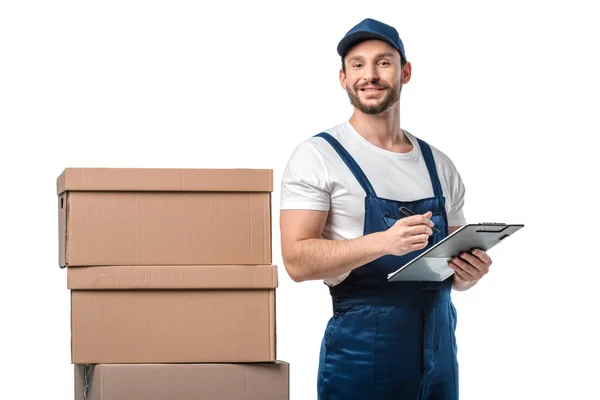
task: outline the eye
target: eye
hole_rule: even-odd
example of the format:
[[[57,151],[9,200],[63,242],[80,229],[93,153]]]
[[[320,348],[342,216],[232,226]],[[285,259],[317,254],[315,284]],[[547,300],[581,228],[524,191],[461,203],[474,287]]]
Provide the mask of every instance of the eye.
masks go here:
[[[384,65],[386,66],[391,64],[387,61],[381,61],[380,60],[379,65]]]
[[[356,68],[360,68],[362,65],[362,63],[356,63],[352,65],[354,66],[352,67]]]

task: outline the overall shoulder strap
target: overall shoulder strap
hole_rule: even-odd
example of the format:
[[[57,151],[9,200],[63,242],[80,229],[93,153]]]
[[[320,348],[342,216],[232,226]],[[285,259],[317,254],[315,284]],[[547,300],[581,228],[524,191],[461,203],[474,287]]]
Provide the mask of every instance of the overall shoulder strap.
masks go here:
[[[314,136],[316,137],[320,137],[324,139],[331,145],[351,171],[366,193],[368,195],[375,196],[375,192],[371,184],[366,176],[358,164],[354,159],[340,143],[332,136],[326,132],[322,132]]]
[[[435,196],[443,196],[443,192],[437,171],[432,151],[430,147],[426,142],[422,140],[417,138],[419,144],[427,167]]]

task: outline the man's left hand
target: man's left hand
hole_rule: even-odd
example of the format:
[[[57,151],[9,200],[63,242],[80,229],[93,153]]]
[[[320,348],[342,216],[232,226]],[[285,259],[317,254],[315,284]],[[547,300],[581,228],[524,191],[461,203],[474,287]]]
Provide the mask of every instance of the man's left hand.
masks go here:
[[[456,283],[473,284],[476,282],[489,272],[489,267],[491,266],[492,262],[491,258],[483,250],[475,249],[470,253],[464,252],[459,255],[459,257],[454,257],[448,264],[455,272],[454,279]]]

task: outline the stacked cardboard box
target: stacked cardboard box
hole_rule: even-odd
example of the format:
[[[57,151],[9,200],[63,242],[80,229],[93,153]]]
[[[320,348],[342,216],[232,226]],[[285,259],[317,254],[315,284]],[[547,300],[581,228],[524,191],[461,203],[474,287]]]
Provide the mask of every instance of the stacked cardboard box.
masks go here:
[[[272,171],[243,169],[215,170],[171,169],[84,169],[65,169],[58,179],[60,265],[67,268],[68,287],[71,291],[71,355],[75,370],[75,398],[92,400],[143,399],[289,399],[289,364],[276,360],[275,291],[277,285],[277,267],[271,264],[271,209]]]

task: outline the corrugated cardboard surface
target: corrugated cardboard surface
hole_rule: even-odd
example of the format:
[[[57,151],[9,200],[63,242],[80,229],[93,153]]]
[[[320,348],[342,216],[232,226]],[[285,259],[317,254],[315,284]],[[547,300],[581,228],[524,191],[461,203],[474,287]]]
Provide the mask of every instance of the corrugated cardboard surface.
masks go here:
[[[275,289],[277,285],[277,267],[273,265],[251,266],[179,266],[89,267],[68,270],[69,286],[80,288],[71,292],[71,322],[72,362],[76,364],[97,363],[246,362],[272,362],[276,359],[275,312]]]
[[[66,192],[59,197],[60,261],[61,266],[136,265],[179,265],[272,264],[271,236],[271,212],[270,193],[238,192]]]
[[[289,363],[279,361],[275,363],[255,364],[195,364],[111,365],[101,364],[90,367],[89,376],[88,400],[188,400],[195,399],[218,400],[289,400]],[[83,400],[84,380],[84,366],[75,364],[75,400]]]
[[[222,289],[218,290],[72,290],[71,295],[72,316],[71,321],[72,361],[76,364],[97,363],[254,362],[270,362],[276,359],[275,326],[275,290]]]
[[[235,191],[271,192],[273,188],[273,171],[269,169],[187,169],[117,168],[66,168],[57,180],[57,195],[67,191]]]
[[[273,289],[278,286],[276,266],[270,265],[243,266],[233,265],[221,265],[217,266],[109,266],[69,268],[67,272],[67,289],[244,289]]]

